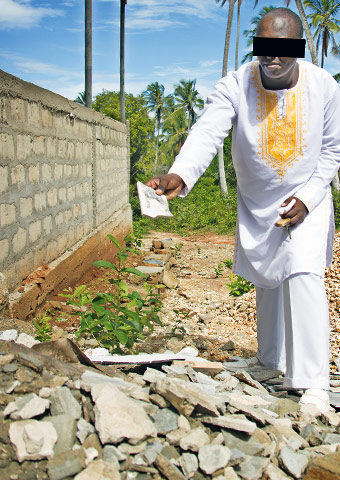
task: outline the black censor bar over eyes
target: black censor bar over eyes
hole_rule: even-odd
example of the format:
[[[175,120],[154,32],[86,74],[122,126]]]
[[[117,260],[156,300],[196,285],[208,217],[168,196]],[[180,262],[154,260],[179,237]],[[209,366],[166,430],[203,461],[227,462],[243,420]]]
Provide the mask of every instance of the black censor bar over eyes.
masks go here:
[[[277,38],[259,37],[253,37],[253,56],[280,57],[284,57],[305,58],[305,49],[306,39]]]

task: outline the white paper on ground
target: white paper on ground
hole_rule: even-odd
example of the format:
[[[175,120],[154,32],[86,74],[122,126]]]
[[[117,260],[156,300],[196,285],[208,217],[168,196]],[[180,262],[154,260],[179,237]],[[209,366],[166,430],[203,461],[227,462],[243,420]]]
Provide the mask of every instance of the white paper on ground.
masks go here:
[[[137,184],[137,188],[141,210],[142,215],[152,218],[159,217],[169,217],[173,216],[170,212],[167,199],[165,195],[157,195],[154,189],[151,188],[138,181]]]

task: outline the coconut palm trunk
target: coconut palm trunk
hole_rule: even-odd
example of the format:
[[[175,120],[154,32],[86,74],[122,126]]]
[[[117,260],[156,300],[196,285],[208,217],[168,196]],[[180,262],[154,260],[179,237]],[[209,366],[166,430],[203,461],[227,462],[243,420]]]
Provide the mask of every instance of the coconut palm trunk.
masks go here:
[[[317,54],[314,42],[313,43],[313,38],[309,27],[304,9],[301,0],[295,0],[296,5],[302,22],[305,33],[308,46],[311,56],[313,64],[317,65],[318,67],[318,61]],[[287,2],[287,6],[288,4],[290,2]]]
[[[228,20],[225,41],[224,54],[223,61],[222,76],[226,76],[227,72],[228,59],[229,51],[232,23],[235,0],[229,0]],[[226,177],[224,164],[223,145],[218,150],[218,156],[219,174],[220,186],[221,190],[224,195],[228,196],[228,190],[226,181]]]
[[[127,0],[121,0],[120,11],[120,119],[123,124],[126,120],[125,115],[125,65],[124,67],[125,59],[125,5],[127,4]]]
[[[88,108],[92,108],[92,0],[85,0],[85,104]]]

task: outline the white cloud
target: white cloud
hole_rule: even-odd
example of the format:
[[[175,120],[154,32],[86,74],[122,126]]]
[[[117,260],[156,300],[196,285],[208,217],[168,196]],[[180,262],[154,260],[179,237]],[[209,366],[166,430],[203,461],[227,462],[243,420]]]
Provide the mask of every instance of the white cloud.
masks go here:
[[[64,14],[61,10],[37,6],[33,6],[31,0],[1,0],[0,17],[0,29],[23,28],[29,28],[38,25],[43,18],[47,16],[56,16]]]
[[[220,18],[217,6],[210,0],[134,0],[126,5],[125,13],[126,17],[126,28],[127,32],[132,31],[139,31],[152,29],[154,31],[162,30],[166,28],[183,26],[187,25],[189,20],[200,19],[216,19]],[[105,22],[108,24],[119,26],[119,19]],[[119,4],[119,0],[101,0],[103,3],[108,1]]]

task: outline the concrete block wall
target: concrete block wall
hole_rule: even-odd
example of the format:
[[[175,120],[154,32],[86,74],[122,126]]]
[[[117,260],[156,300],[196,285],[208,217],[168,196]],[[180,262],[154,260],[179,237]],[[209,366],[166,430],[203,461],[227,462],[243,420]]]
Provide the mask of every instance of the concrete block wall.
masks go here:
[[[7,287],[11,292],[33,271],[42,264],[51,262],[85,241],[115,218],[117,223],[117,213],[125,211],[126,231],[131,229],[128,198],[129,186],[129,134],[127,126],[79,105],[49,91],[23,81],[0,70],[0,271],[5,276]]]

